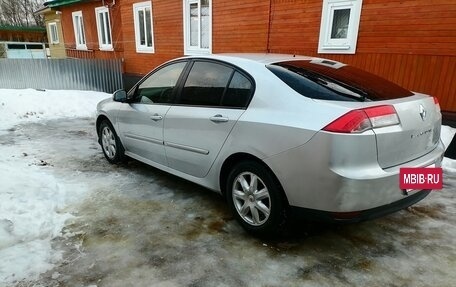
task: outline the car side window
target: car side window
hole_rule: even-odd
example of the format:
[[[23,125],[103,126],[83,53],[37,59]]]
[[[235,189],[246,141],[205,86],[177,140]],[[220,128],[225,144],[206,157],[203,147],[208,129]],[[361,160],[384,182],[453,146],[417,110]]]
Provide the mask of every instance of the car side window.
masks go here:
[[[183,88],[179,104],[205,106],[219,106],[228,84],[234,69],[220,64],[202,61],[194,63]]]
[[[242,108],[246,107],[250,99],[252,92],[253,85],[249,79],[240,73],[236,71],[233,76],[227,89],[222,101],[222,106]]]
[[[166,66],[157,71],[152,74],[140,84],[136,92],[137,102],[145,104],[164,103],[171,103],[173,99],[173,90],[183,70],[186,65],[186,62],[178,62]]]

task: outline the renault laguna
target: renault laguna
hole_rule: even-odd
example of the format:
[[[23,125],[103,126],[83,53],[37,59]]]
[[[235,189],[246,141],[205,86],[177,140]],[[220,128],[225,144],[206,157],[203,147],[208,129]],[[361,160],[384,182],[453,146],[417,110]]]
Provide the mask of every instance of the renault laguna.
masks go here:
[[[436,98],[404,89],[393,83],[349,65],[327,59],[290,55],[266,54],[227,54],[177,58],[156,68],[139,81],[128,93],[122,90],[115,92],[112,98],[98,103],[96,127],[104,155],[110,163],[119,163],[127,156],[221,193],[225,197],[236,219],[247,231],[257,234],[271,234],[283,225],[289,213],[304,215],[310,219],[351,222],[373,218],[397,211],[418,202],[429,194],[430,190],[400,190],[399,185],[399,172],[401,167],[440,167],[444,149],[440,140],[441,120],[440,106]]]

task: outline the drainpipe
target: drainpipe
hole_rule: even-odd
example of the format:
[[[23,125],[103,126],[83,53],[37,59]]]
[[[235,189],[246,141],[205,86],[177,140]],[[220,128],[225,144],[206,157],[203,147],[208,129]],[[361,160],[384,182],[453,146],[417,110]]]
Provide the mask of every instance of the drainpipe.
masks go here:
[[[269,11],[268,15],[269,19],[268,23],[267,40],[266,52],[269,53],[270,53],[270,37],[272,21],[272,0],[269,0]]]

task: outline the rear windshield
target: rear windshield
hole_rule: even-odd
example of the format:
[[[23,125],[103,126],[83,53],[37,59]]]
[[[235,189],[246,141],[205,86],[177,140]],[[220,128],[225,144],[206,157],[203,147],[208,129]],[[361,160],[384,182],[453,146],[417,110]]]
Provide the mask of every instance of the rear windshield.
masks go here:
[[[342,101],[375,101],[399,98],[405,97],[413,95],[413,93],[385,79],[351,66],[327,60],[315,59],[317,60],[305,60],[282,62],[268,65],[267,68],[294,90],[304,96],[315,99]]]

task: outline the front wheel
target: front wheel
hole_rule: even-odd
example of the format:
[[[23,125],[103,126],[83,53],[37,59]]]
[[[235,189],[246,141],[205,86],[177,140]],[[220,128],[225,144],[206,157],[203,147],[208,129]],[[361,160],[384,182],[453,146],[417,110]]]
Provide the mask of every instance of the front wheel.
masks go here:
[[[246,231],[258,235],[274,235],[284,223],[285,219],[284,212],[285,203],[281,192],[281,188],[277,180],[271,172],[265,166],[253,161],[246,161],[240,163],[233,168],[228,176],[226,188],[226,194],[228,203],[237,220]]]
[[[99,134],[101,146],[106,159],[111,163],[118,163],[123,161],[124,157],[124,149],[114,129],[108,120],[104,120],[100,125],[99,130]]]

